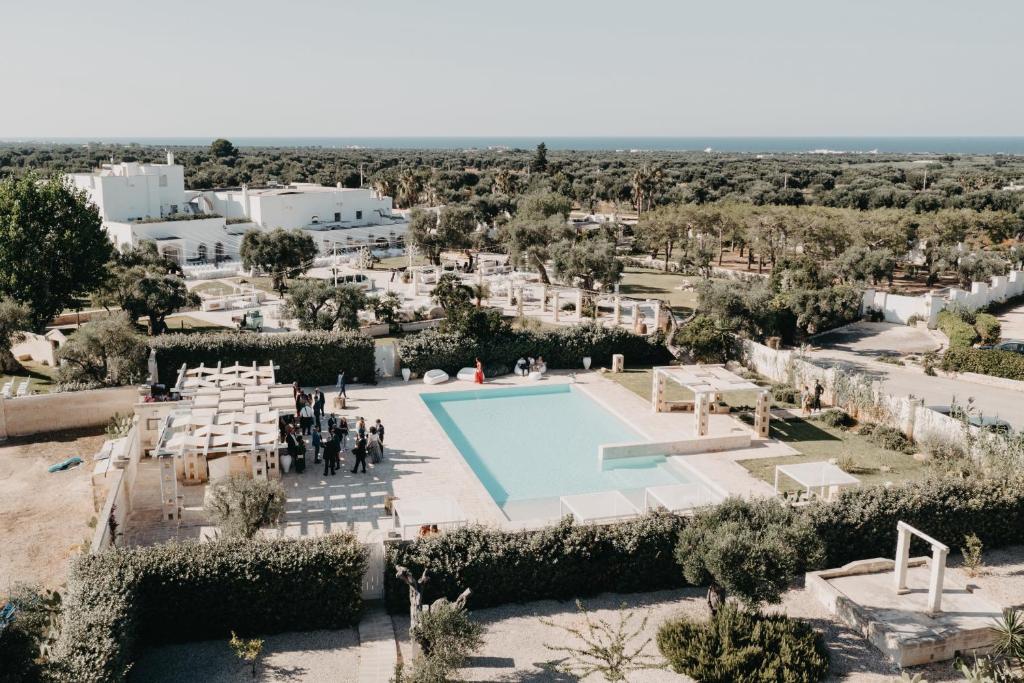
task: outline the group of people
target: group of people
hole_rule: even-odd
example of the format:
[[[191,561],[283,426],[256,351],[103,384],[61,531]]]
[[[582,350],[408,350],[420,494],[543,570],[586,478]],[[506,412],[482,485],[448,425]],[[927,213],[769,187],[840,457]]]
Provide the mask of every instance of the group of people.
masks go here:
[[[825,391],[819,380],[815,380],[814,389],[809,389],[807,385],[803,385],[800,394],[800,404],[802,411],[804,417],[809,416],[814,411],[820,411],[822,407],[821,397]]]
[[[379,418],[368,428],[364,418],[359,416],[351,430],[346,416],[328,415],[326,421],[326,434],[323,430],[326,400],[322,391],[315,389],[312,394],[307,394],[296,382],[292,384],[295,401],[295,413],[281,416],[279,426],[288,454],[292,456],[297,474],[305,471],[307,446],[304,437],[308,437],[313,450],[315,464],[324,463],[323,476],[334,475],[341,468],[342,456],[348,446],[349,433],[354,431],[351,453],[355,459],[351,472],[355,473],[361,468],[362,473],[367,473],[367,461],[375,464],[380,463],[384,455],[384,425]]]
[[[516,363],[516,373],[524,377],[528,376],[530,372],[538,372],[542,374],[546,373],[547,369],[546,363],[541,355],[535,359],[531,357],[526,358],[520,357]]]

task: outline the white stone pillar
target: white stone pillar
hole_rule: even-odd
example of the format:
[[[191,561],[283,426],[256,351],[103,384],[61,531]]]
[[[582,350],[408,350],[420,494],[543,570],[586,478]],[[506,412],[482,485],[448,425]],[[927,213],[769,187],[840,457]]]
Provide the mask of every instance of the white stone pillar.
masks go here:
[[[906,578],[909,559],[911,533],[900,524],[897,524],[898,536],[895,560],[894,576],[896,592],[900,594],[908,592],[906,584]]]
[[[941,605],[945,566],[948,552],[946,548],[933,546],[933,554],[931,562],[931,566],[928,601],[928,613],[931,615],[938,614],[941,610]]]
[[[696,431],[697,437],[707,435],[709,430],[710,395],[705,392],[700,392],[695,395],[694,407]]]
[[[577,322],[582,322],[583,316],[582,305],[583,307],[583,294],[582,290],[576,289],[576,318]]]
[[[621,299],[617,294],[614,298],[613,313],[613,321],[616,326],[621,324]]]
[[[654,370],[652,378],[652,409],[654,413],[661,412],[663,407],[664,385],[664,378],[661,372]]]
[[[506,293],[507,297],[507,306],[513,306],[514,289],[513,282],[510,278],[507,282],[507,289]]]
[[[540,307],[541,313],[544,313],[547,309],[548,284],[543,283],[541,284]]]
[[[657,330],[661,329],[661,301],[657,299],[649,301],[653,306],[653,321],[654,329]]]
[[[758,438],[767,439],[769,435],[770,417],[770,409],[769,396],[767,391],[763,391],[758,393],[755,411],[754,430],[754,435]]]
[[[553,319],[555,323],[560,321],[560,294],[559,290],[554,290],[552,293]]]
[[[524,308],[524,304],[525,288],[521,287],[518,291],[518,295],[516,298],[516,305],[517,315],[521,317],[523,316]]]

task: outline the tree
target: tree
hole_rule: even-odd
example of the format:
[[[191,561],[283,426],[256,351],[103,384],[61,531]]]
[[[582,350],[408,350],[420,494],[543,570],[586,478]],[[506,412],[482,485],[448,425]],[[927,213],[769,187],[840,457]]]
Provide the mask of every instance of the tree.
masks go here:
[[[714,614],[728,595],[734,596],[747,606],[756,609],[761,603],[780,603],[782,593],[799,573],[820,564],[824,556],[821,540],[806,520],[791,508],[771,499],[745,501],[738,498],[730,498],[722,504],[698,511],[681,532],[675,554],[687,581],[693,585],[708,585],[708,602]]]
[[[513,263],[518,264],[529,263],[537,269],[543,282],[549,284],[550,280],[545,264],[550,256],[549,248],[556,241],[572,238],[572,231],[566,223],[572,202],[560,194],[549,192],[539,192],[525,196],[520,200],[515,218],[502,228],[502,240],[509,252]]]
[[[212,156],[219,159],[229,157],[233,157],[237,156],[237,150],[229,140],[221,138],[217,138],[211,143],[209,149]]]
[[[12,586],[4,586],[5,594],[0,593],[0,604],[10,603],[17,609],[0,631],[0,662],[4,663],[0,671],[0,683],[29,683],[53,680],[48,673],[44,656],[55,637],[61,613],[61,595],[55,591],[47,591],[36,585],[17,583]]]
[[[398,178],[398,198],[402,206],[409,208],[413,206],[418,200],[422,188],[422,184],[419,177],[413,169],[405,169]]]
[[[300,329],[307,331],[314,330],[358,329],[359,325],[358,312],[368,306],[369,300],[361,289],[354,285],[334,285],[328,281],[319,279],[300,279],[292,284],[287,295],[283,313],[286,317],[298,319]]]
[[[184,280],[177,272],[178,266],[158,253],[154,243],[148,241],[113,256],[108,266],[108,275],[93,295],[93,301],[109,310],[114,307],[123,309],[132,322],[144,317],[148,318],[148,331],[151,336],[165,331],[167,316],[187,306],[197,306],[200,302],[199,296],[189,291]]]
[[[398,294],[394,292],[388,292],[380,296],[371,298],[368,301],[370,307],[373,309],[375,317],[378,321],[387,323],[393,326],[397,321],[397,315],[402,306],[403,302],[402,297]]]
[[[614,245],[606,240],[600,239],[586,239],[577,241],[562,240],[552,245],[550,252],[556,276],[568,285],[579,279],[582,288],[589,290],[595,289],[595,282],[600,282],[602,287],[607,288],[619,281],[623,270],[623,264],[617,257]]]
[[[239,638],[233,630],[229,644],[238,659],[250,663],[252,677],[256,679],[257,671],[258,661],[263,649],[264,644],[264,640],[260,639],[247,639]]]
[[[87,323],[78,329],[56,353],[59,361],[58,378],[63,382],[80,382],[89,384],[112,385],[132,384],[141,381],[145,373],[147,354],[147,346],[142,336],[138,334],[134,323],[124,314],[117,314],[108,318]]]
[[[469,306],[472,298],[472,290],[462,282],[458,275],[451,273],[445,273],[439,279],[432,292],[432,300],[448,314],[460,308]]]
[[[288,230],[277,228],[271,231],[250,230],[244,235],[240,249],[240,255],[246,268],[255,266],[270,274],[275,288],[282,296],[286,288],[286,280],[298,276],[308,270],[318,252],[316,244],[311,236],[300,230]]]
[[[575,678],[584,679],[594,674],[600,674],[606,681],[625,682],[631,673],[645,670],[662,668],[663,664],[654,657],[643,652],[653,639],[647,638],[638,644],[634,642],[643,636],[650,616],[646,614],[635,628],[632,624],[635,614],[620,606],[617,625],[613,625],[607,620],[593,618],[578,599],[576,604],[584,622],[580,625],[564,626],[543,618],[541,624],[562,629],[576,640],[581,642],[583,646],[556,646],[545,644],[546,649],[566,655],[567,660],[557,667],[559,671]]]
[[[546,172],[548,167],[547,152],[546,143],[542,142],[537,145],[536,150],[530,162],[530,173],[542,173]]]
[[[41,333],[56,315],[98,284],[113,248],[96,207],[90,204],[84,191],[74,189],[63,177],[57,176],[42,180],[32,172],[20,178],[8,178],[0,182],[0,296],[7,296],[25,305],[30,310],[30,328]]]
[[[635,238],[656,257],[659,250],[665,253],[664,271],[669,272],[669,263],[673,250],[677,243],[686,237],[687,223],[683,208],[676,206],[666,206],[657,208],[644,214],[640,219],[634,229]]]
[[[233,475],[227,479],[219,482],[211,487],[205,507],[206,512],[226,537],[252,539],[264,525],[276,523],[284,511],[286,499],[284,490],[280,483],[276,481],[254,479],[245,475]]]
[[[421,251],[431,264],[440,265],[441,261],[440,254],[447,249],[459,249],[471,246],[476,228],[476,219],[472,208],[464,205],[453,205],[443,207],[438,211],[414,209],[411,213],[409,229],[409,238]]]
[[[702,363],[723,363],[728,360],[734,344],[729,330],[721,327],[713,317],[703,314],[699,314],[691,320],[680,327],[675,336],[674,343],[688,352],[695,362]]]
[[[13,373],[21,371],[21,366],[11,353],[11,344],[20,342],[23,338],[22,334],[31,323],[31,312],[27,307],[6,297],[0,297],[0,373]]]

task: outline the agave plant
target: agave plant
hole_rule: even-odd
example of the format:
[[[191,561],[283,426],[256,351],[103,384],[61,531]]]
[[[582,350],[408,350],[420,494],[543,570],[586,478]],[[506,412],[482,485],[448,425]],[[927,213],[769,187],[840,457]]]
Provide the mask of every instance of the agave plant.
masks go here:
[[[1016,661],[1018,665],[1024,663],[1024,612],[1015,608],[1004,608],[1002,617],[995,620],[995,624],[991,627],[996,635],[996,641],[994,645],[994,650],[996,654]]]

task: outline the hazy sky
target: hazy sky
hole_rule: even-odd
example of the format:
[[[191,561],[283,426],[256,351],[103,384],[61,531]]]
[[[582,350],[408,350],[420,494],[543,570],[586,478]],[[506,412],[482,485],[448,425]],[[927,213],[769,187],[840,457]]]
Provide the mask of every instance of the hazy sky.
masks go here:
[[[1017,0],[585,0],[362,0],[202,0],[5,0],[0,7],[0,136],[189,136],[652,135],[1023,135],[1024,2]]]

